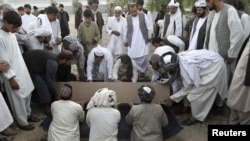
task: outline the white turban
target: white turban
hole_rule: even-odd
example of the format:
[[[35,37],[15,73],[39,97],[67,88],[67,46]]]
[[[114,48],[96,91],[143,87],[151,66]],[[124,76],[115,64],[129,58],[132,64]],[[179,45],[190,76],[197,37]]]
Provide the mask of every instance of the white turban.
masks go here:
[[[110,90],[107,88],[104,88],[97,90],[94,95],[89,102],[87,106],[87,110],[88,110],[95,107],[108,107],[113,106],[115,105],[117,101],[116,92],[112,90]]]
[[[168,4],[169,7],[179,7],[180,6],[179,2],[178,2],[175,0],[171,0]]]
[[[102,50],[97,48],[97,50],[95,50],[94,54],[99,57],[103,57],[104,55],[103,51]]]
[[[49,28],[45,26],[42,26],[34,30],[34,35],[37,36],[42,36],[42,37],[46,36],[50,36],[52,33]]]
[[[119,6],[117,6],[113,9],[116,11],[122,11],[122,8]]]
[[[178,47],[179,48],[179,52],[180,52],[184,51],[185,47],[185,45],[184,41],[181,40],[178,36],[174,35],[169,35],[167,38],[168,41],[172,44]]]
[[[197,0],[195,3],[195,7],[206,7],[207,5],[205,0]]]

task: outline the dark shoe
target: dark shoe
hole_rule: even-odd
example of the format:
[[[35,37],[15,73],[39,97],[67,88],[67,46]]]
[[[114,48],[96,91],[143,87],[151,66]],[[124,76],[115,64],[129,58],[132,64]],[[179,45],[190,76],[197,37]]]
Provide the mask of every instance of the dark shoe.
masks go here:
[[[202,123],[201,122],[195,119],[193,119],[189,118],[185,120],[180,123],[184,126],[190,126],[198,123]]]
[[[181,115],[186,113],[190,113],[191,112],[191,108],[189,107],[186,107],[179,109],[174,112],[174,115]]]
[[[19,129],[27,131],[30,131],[35,129],[35,126],[33,124],[30,124],[26,125],[18,125]]]
[[[14,138],[1,138],[0,141],[14,141]]]
[[[7,128],[3,131],[1,133],[2,135],[7,136],[12,136],[17,134],[18,132],[14,130],[9,127]]]
[[[40,122],[40,119],[38,117],[32,116],[31,116],[32,115],[28,116],[28,122]]]

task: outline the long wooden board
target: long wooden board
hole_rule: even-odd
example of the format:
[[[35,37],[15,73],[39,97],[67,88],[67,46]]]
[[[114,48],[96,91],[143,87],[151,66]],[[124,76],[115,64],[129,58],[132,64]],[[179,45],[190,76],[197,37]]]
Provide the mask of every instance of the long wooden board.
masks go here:
[[[63,84],[67,83],[71,85],[73,89],[73,95],[72,100],[79,102],[85,100],[89,100],[94,94],[98,89],[104,88],[106,87],[113,90],[117,93],[117,101],[120,103],[128,103],[132,102],[135,103],[139,103],[140,101],[137,93],[138,89],[141,85],[148,85],[152,86],[155,90],[156,91],[156,95],[153,101],[153,103],[160,103],[170,95],[170,89],[169,85],[163,85],[158,83],[142,82],[133,83],[129,82],[58,82],[57,85],[57,89],[59,89]]]

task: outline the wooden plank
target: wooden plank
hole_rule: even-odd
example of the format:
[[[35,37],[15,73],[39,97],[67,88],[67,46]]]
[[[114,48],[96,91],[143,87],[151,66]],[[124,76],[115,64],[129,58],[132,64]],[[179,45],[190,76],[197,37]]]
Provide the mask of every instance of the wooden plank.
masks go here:
[[[73,90],[73,93],[72,100],[79,102],[85,100],[89,100],[94,94],[98,89],[104,88],[106,87],[113,90],[117,93],[117,101],[120,103],[131,103],[129,102],[139,103],[140,101],[137,93],[138,89],[141,85],[148,85],[152,86],[155,90],[156,91],[156,95],[153,101],[153,103],[160,103],[170,95],[170,89],[169,85],[163,85],[158,83],[142,82],[133,83],[129,82],[57,82],[57,89],[59,89],[63,84],[67,83],[71,85]]]

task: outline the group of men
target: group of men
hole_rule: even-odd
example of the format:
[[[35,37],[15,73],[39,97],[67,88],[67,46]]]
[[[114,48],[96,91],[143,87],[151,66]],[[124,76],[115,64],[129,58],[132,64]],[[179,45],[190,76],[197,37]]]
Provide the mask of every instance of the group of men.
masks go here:
[[[197,0],[195,3],[196,13],[195,17],[188,26],[192,26],[190,30],[182,30],[181,26],[183,23],[179,8],[179,3],[173,0],[168,5],[169,14],[165,14],[164,20],[158,20],[157,24],[161,29],[159,35],[166,43],[169,35],[175,35],[183,39],[188,41],[187,51],[176,53],[166,47],[163,53],[158,51],[159,46],[155,51],[150,60],[155,63],[156,62],[158,66],[154,66],[154,70],[158,72],[160,82],[167,82],[171,84],[174,93],[168,98],[166,100],[166,105],[171,106],[173,101],[178,102],[184,99],[184,105],[192,107],[191,108],[191,117],[181,122],[184,125],[192,125],[201,122],[205,120],[215,102],[218,107],[222,107],[226,103],[232,109],[229,121],[232,124],[249,124],[249,111],[247,106],[249,99],[241,101],[234,98],[237,90],[241,87],[245,87],[248,85],[241,83],[239,87],[235,81],[242,77],[247,77],[242,71],[246,72],[248,66],[244,66],[245,70],[239,67],[243,65],[247,65],[247,61],[243,61],[244,55],[240,59],[242,51],[245,56],[249,45],[245,46],[249,39],[250,29],[249,31],[250,20],[248,15],[237,6],[242,5],[242,1],[204,0]],[[246,98],[247,92],[245,88],[238,97],[241,98]],[[241,60],[241,64],[237,65],[238,71],[235,72],[236,64],[239,59]],[[185,104],[188,99],[189,104]],[[183,35],[183,31],[187,32]],[[244,104],[240,103],[244,101]],[[184,29],[189,29],[189,27]]]
[[[145,77],[149,61],[152,66],[152,70],[159,74],[153,76],[154,80],[164,83],[169,83],[172,87],[173,92],[170,97],[165,100],[167,106],[171,106],[173,101],[178,102],[186,98],[190,104],[192,116],[181,123],[185,125],[192,125],[205,120],[215,101],[220,108],[228,97],[227,105],[232,109],[230,117],[230,124],[250,124],[248,100],[246,95],[249,91],[248,71],[249,62],[247,58],[249,53],[249,44],[245,45],[249,38],[250,29],[249,16],[240,9],[237,4],[229,0],[197,0],[194,5],[197,10],[196,16],[193,20],[191,30],[184,35],[186,20],[180,9],[180,2],[172,0],[168,3],[168,11],[162,20],[158,20],[156,24],[159,28],[158,36],[154,37],[153,24],[150,11],[143,8],[144,0],[139,0],[133,4],[128,4],[129,14],[123,14],[120,6],[114,7],[114,16],[108,17],[105,30],[111,38],[106,48],[101,46],[102,30],[104,23],[102,15],[98,10],[99,0],[89,0],[89,8],[83,11],[80,2],[76,13],[76,22],[77,36],[69,35],[68,24],[69,16],[63,14],[63,5],[60,5],[60,13],[56,7],[50,6],[46,9],[46,13],[33,17],[30,13],[31,6],[25,4],[26,12],[22,17],[12,9],[7,9],[4,13],[0,33],[0,48],[1,72],[1,79],[4,85],[4,89],[8,98],[13,116],[22,130],[33,130],[35,126],[28,121],[39,121],[31,113],[30,103],[31,99],[31,94],[35,89],[46,113],[50,113],[50,103],[59,98],[55,86],[56,80],[67,81],[77,80],[70,73],[71,59],[76,58],[78,63],[79,80],[95,81],[93,80],[112,81],[113,64],[126,54],[131,66],[136,66],[140,77]],[[150,44],[153,38],[153,43],[159,44],[148,62]],[[7,128],[12,121],[4,117],[0,118],[6,121],[0,131]],[[240,100],[234,100],[235,91],[240,87],[244,88],[238,96]],[[243,77],[247,79],[237,87],[236,81]],[[8,110],[2,110],[6,112],[0,115],[9,115]],[[185,50],[186,39],[189,43]],[[62,52],[59,46],[63,42]],[[24,36],[30,38],[25,40]],[[130,67],[122,67],[127,69]]]

